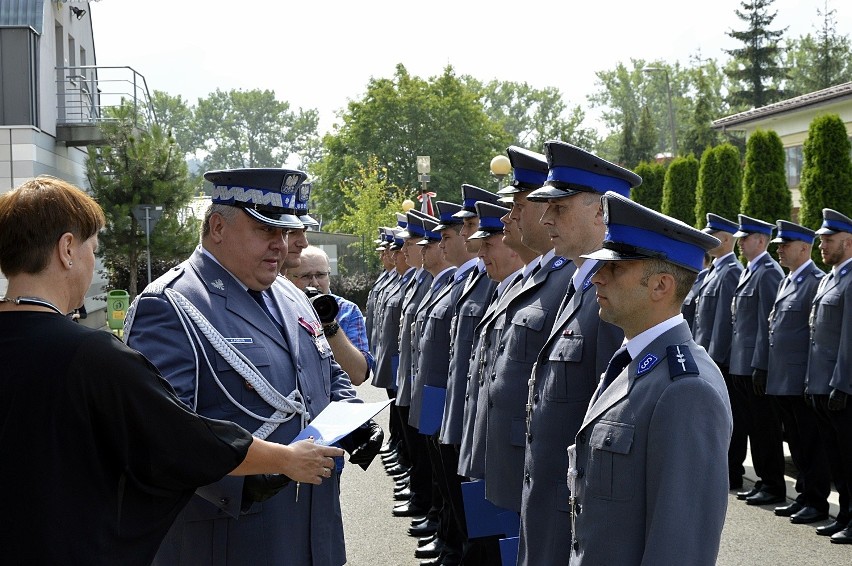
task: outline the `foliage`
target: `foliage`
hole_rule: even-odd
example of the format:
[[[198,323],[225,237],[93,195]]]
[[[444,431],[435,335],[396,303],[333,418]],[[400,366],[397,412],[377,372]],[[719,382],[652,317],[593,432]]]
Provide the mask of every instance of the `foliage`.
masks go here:
[[[493,182],[489,177],[489,163],[494,155],[504,153],[507,146],[513,141],[500,124],[491,120],[484,110],[478,95],[456,76],[451,66],[446,67],[442,75],[425,80],[412,75],[400,64],[392,78],[371,78],[363,98],[349,102],[347,111],[341,116],[343,123],[334,133],[326,135],[323,141],[325,156],[311,171],[315,178],[314,188],[319,212],[328,218],[336,218],[342,214],[346,199],[340,196],[340,185],[358,180],[361,170],[372,155],[377,159],[377,169],[383,171],[389,185],[406,189],[411,197],[421,189],[416,168],[416,157],[423,154],[431,157],[430,191],[436,192],[439,200],[458,201],[462,182],[487,187]]]
[[[635,166],[642,161],[650,161],[654,159],[656,154],[657,134],[653,119],[648,106],[644,105],[641,111],[635,145],[635,161],[629,165]]]
[[[204,155],[204,166],[207,170],[248,167],[279,167],[293,158],[299,158],[298,168],[306,166],[308,157],[304,150],[312,150],[316,154],[316,141],[319,113],[315,110],[299,110],[298,114],[291,111],[289,103],[276,100],[274,91],[257,89],[248,91],[232,90],[225,92],[218,89],[206,98],[200,99],[194,113],[192,147]]]
[[[678,219],[690,225],[695,225],[695,192],[698,176],[699,163],[695,156],[691,155],[684,157],[678,157],[673,160],[666,171],[663,188],[661,212],[667,215]]]
[[[803,146],[803,162],[800,187],[801,193],[801,207],[798,222],[814,230],[822,224],[822,208],[831,208],[847,216],[852,216],[852,161],[850,157],[850,143],[845,125],[837,114],[830,114],[816,117],[809,126],[808,135]],[[815,261],[819,260],[818,250],[815,245],[814,254]]]
[[[366,301],[373,284],[378,276],[378,270],[373,269],[370,273],[360,273],[332,276],[330,283],[330,289],[335,294],[356,303],[363,312],[366,308]]]
[[[625,116],[623,122],[622,131],[619,145],[618,162],[625,166],[629,166],[636,161],[636,143],[634,131],[635,127],[635,122],[631,116]]]
[[[597,135],[594,129],[582,126],[585,116],[581,106],[575,106],[566,114],[567,107],[559,90],[554,87],[546,87],[538,90],[527,83],[492,80],[484,85],[469,75],[461,78],[472,91],[478,93],[485,112],[491,120],[501,125],[514,144],[529,148],[535,151],[542,151],[545,142],[554,139],[565,140],[584,148],[593,149],[597,144]]]
[[[689,78],[695,89],[693,108],[686,121],[685,130],[682,136],[678,138],[680,152],[684,155],[692,154],[701,155],[706,148],[722,142],[720,132],[712,128],[712,122],[723,114],[724,103],[721,93],[723,75],[716,64],[715,60],[708,60],[705,65],[700,65],[687,71]]]
[[[374,155],[367,159],[367,165],[359,168],[357,178],[341,182],[339,189],[340,193],[339,197],[342,204],[342,213],[336,218],[328,223],[328,230],[343,232],[360,236],[363,242],[371,242],[375,237],[377,226],[396,226],[395,212],[403,210],[401,204],[406,197],[405,193],[389,181],[386,169],[378,165],[378,160]],[[371,250],[357,249],[351,250],[357,246],[350,246],[350,251],[359,256],[373,271],[379,268],[378,256]]]
[[[836,29],[835,10],[828,10],[827,5],[825,10],[817,9],[818,15],[822,17],[822,25],[817,31],[815,37],[810,34],[790,41],[788,47],[788,63],[790,80],[787,87],[792,97],[824,89],[834,85],[852,81],[852,43],[849,36],[838,35]]]
[[[151,258],[176,263],[192,252],[198,238],[198,223],[182,219],[184,208],[193,195],[193,187],[188,181],[186,165],[174,139],[164,134],[159,125],[152,125],[150,132],[138,132],[133,129],[132,106],[124,105],[114,111],[114,122],[105,122],[101,127],[109,143],[98,148],[90,147],[86,164],[88,181],[94,197],[102,207],[107,218],[106,228],[100,235],[102,257],[108,273],[111,277],[120,272],[120,265],[126,262],[129,273],[137,273],[140,263],[145,263],[146,238],[136,219],[132,215],[133,207],[140,204],[163,205],[163,215],[150,235]],[[138,290],[136,279],[128,281],[128,291],[133,298]],[[115,288],[116,282],[110,280],[110,286]]]
[[[741,0],[741,9],[735,10],[736,16],[747,25],[747,29],[740,31],[729,30],[728,36],[743,43],[742,47],[724,51],[733,58],[732,64],[724,71],[734,84],[729,93],[728,101],[734,108],[740,106],[757,108],[783,99],[786,94],[780,85],[787,76],[787,69],[781,65],[782,51],[779,41],[787,29],[777,30],[769,29],[778,12],[769,12],[774,0]]]
[[[647,207],[657,211],[661,211],[662,203],[663,185],[665,180],[666,166],[661,163],[642,161],[636,168],[634,172],[642,178],[642,184],[632,189],[630,195],[631,199]]]
[[[698,183],[696,189],[695,211],[696,227],[703,227],[706,219],[706,213],[713,213],[736,222],[742,198],[742,170],[739,151],[733,144],[725,143],[706,150],[702,155]]]
[[[782,141],[775,131],[757,130],[750,135],[747,143],[742,188],[742,202],[739,211],[745,215],[772,223],[779,219],[789,220],[792,207],[791,193],[787,185],[785,166],[785,155]]]
[[[162,91],[154,90],[152,97],[152,103],[158,123],[166,133],[174,138],[179,148],[185,153],[192,153],[194,148],[192,147],[193,131],[193,110],[181,95],[172,96]]]

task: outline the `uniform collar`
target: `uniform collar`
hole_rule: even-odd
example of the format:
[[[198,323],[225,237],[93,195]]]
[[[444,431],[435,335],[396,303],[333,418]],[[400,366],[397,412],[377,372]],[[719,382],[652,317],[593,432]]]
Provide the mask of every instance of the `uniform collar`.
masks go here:
[[[644,331],[630,340],[625,344],[629,353],[634,360],[643,353],[654,340],[667,331],[684,321],[683,315],[679,313],[678,314]]]

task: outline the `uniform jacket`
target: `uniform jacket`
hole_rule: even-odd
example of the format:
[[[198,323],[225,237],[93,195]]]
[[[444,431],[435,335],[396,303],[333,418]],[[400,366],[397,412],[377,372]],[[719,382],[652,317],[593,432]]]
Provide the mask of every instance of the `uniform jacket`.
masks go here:
[[[181,400],[204,416],[236,422],[251,432],[263,424],[234,405],[215,382],[211,366],[229,394],[255,414],[269,416],[275,411],[215,352],[206,339],[189,339],[172,307],[162,293],[162,287],[170,287],[188,299],[230,343],[246,356],[278,391],[287,396],[298,386],[310,417],[316,417],[331,400],[357,401],[350,380],[333,359],[325,337],[314,338],[298,321],[302,318],[308,326],[319,319],[303,292],[281,277],[265,292],[282,316],[285,336],[227,270],[197,249],[190,258],[150,285],[134,302],[132,322],[126,335],[127,343],[151,360],[176,391]],[[293,483],[264,503],[256,503],[236,521],[229,515],[239,515],[242,478],[228,478],[203,489],[207,497],[195,496],[178,517],[157,554],[156,564],[240,564],[258,562],[339,565],[345,563],[345,554],[338,485],[334,477],[318,486],[302,485],[297,503]],[[288,444],[302,429],[298,415],[274,430],[266,440]]]
[[[696,306],[696,299],[700,288],[708,272],[707,267],[698,273],[696,280],[689,292],[685,298],[681,310],[681,312],[691,329],[693,329]]]
[[[836,276],[826,275],[818,289],[811,310],[811,336],[808,359],[807,386],[810,395],[829,395],[832,389],[838,389],[852,395],[852,353],[849,348],[852,343],[852,263],[847,263]]]
[[[768,369],[768,322],[779,284],[784,274],[777,262],[766,254],[749,269],[744,271],[737,286],[731,306],[733,325],[729,370],[732,375],[751,376],[754,368],[764,370]]]
[[[784,288],[783,281],[779,286],[769,319],[768,362],[768,370],[766,393],[770,395],[802,395],[804,391],[810,338],[808,320],[812,303],[820,281],[825,274],[811,262],[801,273]]]
[[[449,359],[447,355],[450,345],[449,327],[458,294],[453,292],[462,290],[464,277],[459,278],[460,283],[456,286],[455,268],[441,274],[438,279],[434,280],[428,293],[421,301],[415,314],[414,330],[412,340],[413,377],[412,384],[409,417],[409,425],[419,430],[422,403],[423,387],[427,384],[437,387],[445,387],[447,376]]]
[[[489,354],[494,360],[482,374],[474,437],[474,459],[481,458],[484,462],[486,498],[496,505],[516,512],[520,511],[525,442],[526,400],[532,368],[551,331],[575,268],[570,260],[557,256],[546,267],[539,270],[505,306],[505,325],[499,342]]]
[[[571,531],[568,511],[568,493],[565,475],[568,465],[566,449],[573,441],[601,375],[613,353],[623,342],[623,331],[600,319],[595,289],[591,282],[593,267],[553,325],[547,341],[539,354],[526,395],[528,406],[524,459],[522,473],[518,480],[521,486],[521,526],[519,548],[519,564],[566,564],[568,559],[564,539]]]
[[[369,292],[366,303],[364,316],[367,335],[370,345],[370,352],[375,355],[375,340],[373,333],[375,318],[376,302],[377,298],[381,291],[392,279],[393,271],[384,270],[379,276]]]
[[[376,335],[376,366],[372,383],[376,387],[387,389],[397,389],[397,370],[399,362],[399,323],[401,311],[401,306],[406,286],[413,277],[415,270],[411,269],[401,276],[396,278],[379,294],[374,322],[374,331]]]
[[[727,452],[733,426],[729,399],[721,373],[708,355],[691,340],[689,326],[684,322],[663,333],[632,361],[589,408],[576,437],[576,502],[579,509],[575,522],[576,543],[571,553],[570,565],[671,565],[710,566],[715,565],[728,502]],[[564,552],[568,546],[565,532],[560,542]]]
[[[447,395],[440,437],[441,444],[461,445],[462,429],[468,373],[471,367],[476,327],[482,319],[496,288],[496,282],[489,278],[484,269],[478,273],[468,289],[461,294],[451,324],[450,362],[448,372]]]
[[[717,364],[726,368],[729,364],[733,326],[730,310],[734,293],[737,287],[743,267],[733,254],[729,254],[720,261],[718,266],[712,266],[699,289],[692,332],[698,345],[703,346]]]
[[[429,291],[433,277],[429,272],[421,271],[409,285],[402,303],[402,308],[399,325],[399,367],[397,373],[398,388],[396,402],[398,406],[410,406],[414,364],[412,353],[413,349],[412,343],[414,322],[417,309],[423,298]]]

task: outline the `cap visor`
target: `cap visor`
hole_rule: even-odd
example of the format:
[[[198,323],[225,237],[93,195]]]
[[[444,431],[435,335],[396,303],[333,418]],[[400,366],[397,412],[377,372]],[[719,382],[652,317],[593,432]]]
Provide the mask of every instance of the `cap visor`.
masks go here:
[[[320,225],[318,221],[313,218],[309,215],[300,215],[299,219],[305,226],[314,227],[319,227]]]
[[[833,230],[829,228],[823,227],[815,231],[815,234],[820,235],[831,235],[836,234],[840,231]]]
[[[741,230],[739,230],[733,234],[733,237],[738,238],[745,237],[751,234],[750,232],[745,232]]]
[[[497,195],[512,195],[521,192],[530,190],[522,188],[511,185],[504,187],[497,191]]]
[[[604,261],[638,260],[643,259],[648,259],[648,257],[640,254],[626,254],[603,248],[589,254],[581,254],[582,258]]]
[[[475,232],[467,238],[468,240],[483,239],[487,238],[494,235],[502,235],[504,231],[487,231],[482,230]]]
[[[271,218],[264,215],[252,208],[242,208],[246,213],[255,220],[263,224],[277,228],[290,229],[301,229],[306,226],[301,222],[297,216],[289,214],[284,214],[276,215],[278,218]]]
[[[535,202],[539,202],[571,196],[583,191],[576,191],[574,190],[557,188],[549,185],[545,185],[527,195],[526,199]]]
[[[457,212],[452,215],[453,218],[458,218],[462,219],[474,217],[477,215],[473,212],[468,211],[464,210],[460,210],[462,211]]]

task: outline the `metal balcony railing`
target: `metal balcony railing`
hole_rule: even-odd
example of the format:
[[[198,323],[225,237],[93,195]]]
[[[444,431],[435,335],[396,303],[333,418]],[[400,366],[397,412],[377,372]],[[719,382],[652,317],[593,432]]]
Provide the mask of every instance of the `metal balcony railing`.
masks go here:
[[[125,104],[131,105],[133,109],[134,126],[144,131],[157,121],[145,77],[128,66],[71,66],[73,67],[56,67],[58,126],[94,126],[101,123],[115,120],[114,114],[109,110]]]

